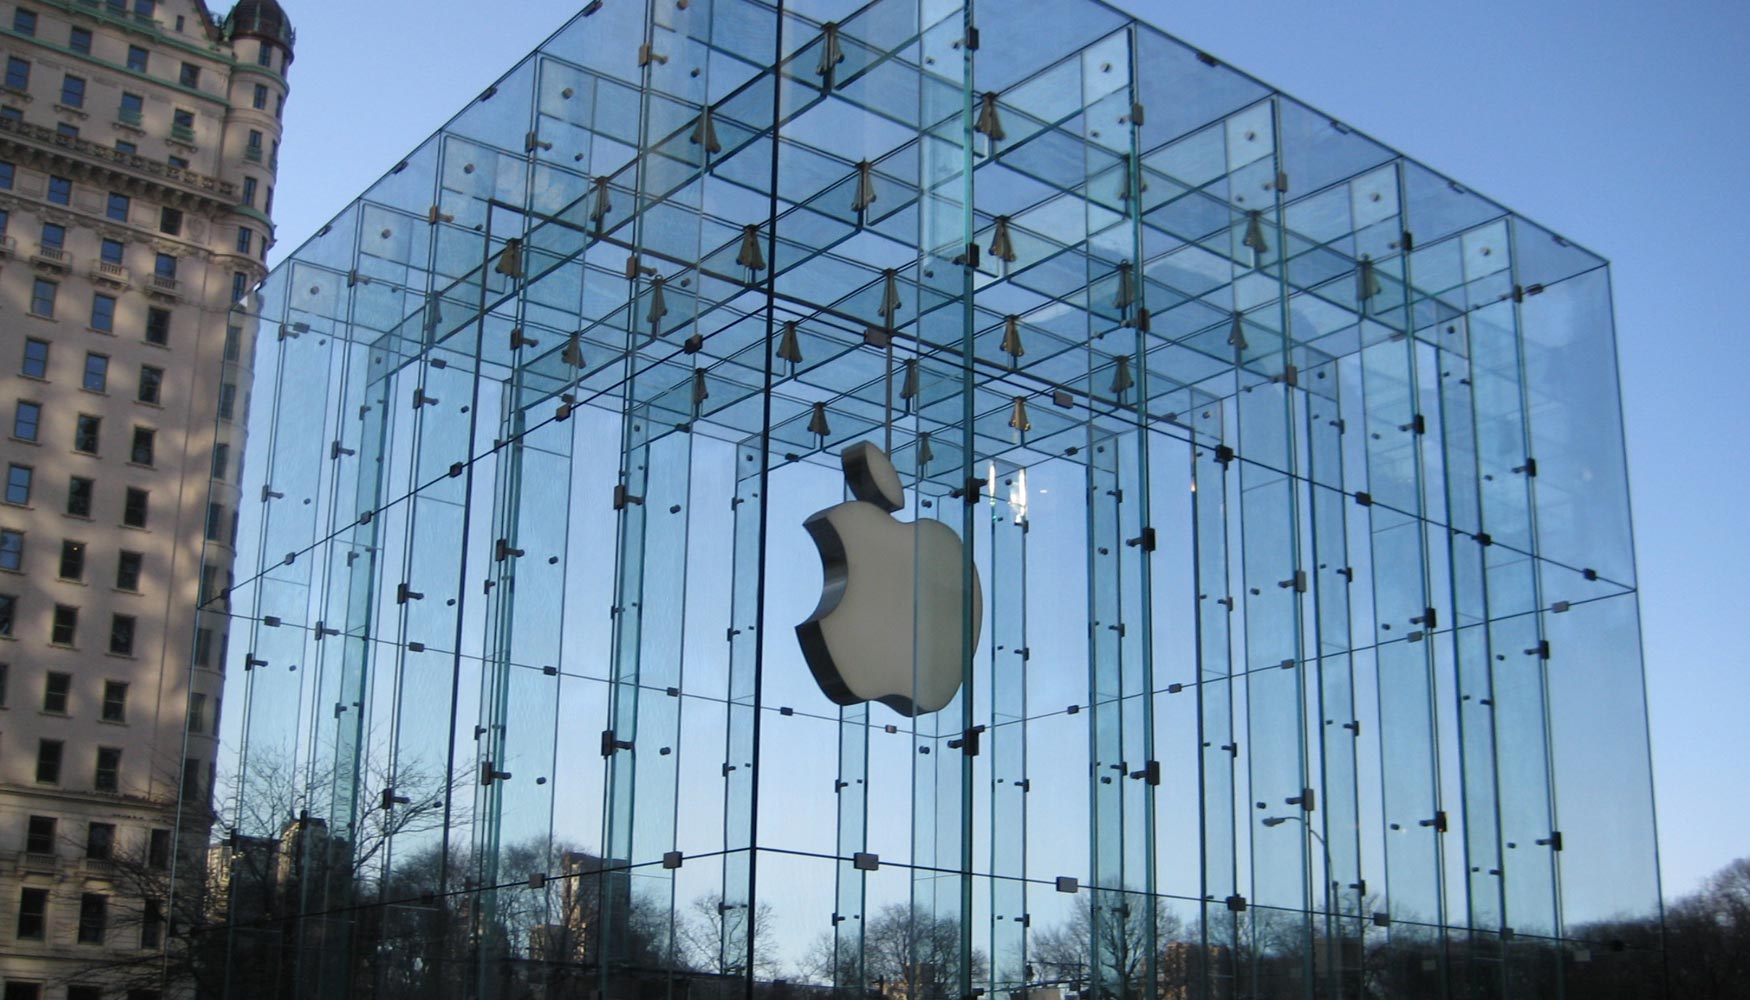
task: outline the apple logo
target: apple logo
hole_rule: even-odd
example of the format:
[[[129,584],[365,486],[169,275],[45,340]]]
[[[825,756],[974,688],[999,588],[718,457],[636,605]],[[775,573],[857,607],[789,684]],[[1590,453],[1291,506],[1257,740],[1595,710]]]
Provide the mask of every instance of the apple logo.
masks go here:
[[[958,691],[970,649],[962,643],[967,588],[961,587],[964,553],[962,540],[952,529],[934,520],[899,521],[892,514],[904,507],[903,485],[887,454],[867,441],[852,445],[840,455],[847,484],[855,499],[812,514],[803,524],[822,556],[824,589],[814,613],[796,629],[803,655],[819,687],[832,701],[845,706],[875,699],[907,717],[938,711],[950,703]],[[981,626],[983,593],[975,566],[970,580],[972,646],[976,646]]]

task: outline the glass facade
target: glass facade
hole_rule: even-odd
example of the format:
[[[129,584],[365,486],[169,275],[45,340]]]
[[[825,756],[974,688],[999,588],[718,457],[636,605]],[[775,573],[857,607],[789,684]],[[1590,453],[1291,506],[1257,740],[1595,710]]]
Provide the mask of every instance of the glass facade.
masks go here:
[[[246,301],[258,315],[235,580],[207,605],[228,618],[234,762],[219,779],[204,928],[192,945],[205,987],[229,996],[636,998],[800,993],[925,999],[1656,996],[1660,899],[1608,272],[1604,260],[1201,52],[1095,2],[594,2],[321,230]]]

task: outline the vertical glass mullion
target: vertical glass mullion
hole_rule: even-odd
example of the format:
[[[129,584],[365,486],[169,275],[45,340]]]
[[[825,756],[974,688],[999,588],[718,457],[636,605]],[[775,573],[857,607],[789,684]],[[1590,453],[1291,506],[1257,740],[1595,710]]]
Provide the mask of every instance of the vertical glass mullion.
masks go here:
[[[1276,335],[1240,375],[1237,397],[1241,545],[1244,597],[1246,724],[1245,758],[1254,808],[1250,825],[1252,873],[1250,920],[1254,937],[1254,989],[1274,992],[1307,988],[1313,963],[1310,885],[1311,800],[1306,797],[1305,687],[1306,659],[1302,646],[1301,595],[1309,590],[1309,578],[1301,564],[1299,488],[1294,476],[1298,450],[1294,436],[1295,368],[1288,309],[1285,263],[1256,275],[1235,274],[1243,311],[1276,323]],[[1286,235],[1279,201],[1265,214],[1280,246]],[[1281,136],[1273,113],[1271,166],[1281,171]]]
[[[1362,317],[1362,379],[1368,431],[1368,484],[1374,600],[1386,836],[1387,900],[1390,935],[1389,975],[1431,997],[1446,995],[1443,872],[1440,837],[1445,820],[1440,804],[1433,681],[1433,649],[1416,630],[1428,607],[1427,562],[1420,438],[1424,430],[1415,365],[1415,338],[1390,329],[1376,314],[1385,291],[1365,286],[1364,268],[1357,266],[1357,308]],[[1398,303],[1387,303],[1407,328],[1411,320]],[[1376,279],[1389,261],[1373,265]]]
[[[1489,549],[1490,624],[1500,656],[1493,661],[1495,714],[1507,751],[1497,757],[1502,793],[1499,808],[1502,841],[1512,844],[1512,854],[1503,858],[1503,925],[1530,938],[1525,946],[1507,946],[1505,975],[1511,987],[1559,997],[1565,993],[1561,950],[1538,941],[1558,939],[1565,934],[1560,891],[1559,819],[1557,815],[1549,721],[1548,660],[1535,651],[1548,649],[1533,438],[1531,393],[1527,369],[1518,219],[1507,221],[1509,268],[1515,295],[1492,313],[1507,330],[1496,365],[1504,383],[1502,452],[1493,456],[1494,478],[1507,484],[1484,496],[1485,529],[1523,540],[1523,552]]]
[[[1323,913],[1324,992],[1331,997],[1357,996],[1365,958],[1362,947],[1364,886],[1360,865],[1360,829],[1357,743],[1361,727],[1356,703],[1350,593],[1354,572],[1347,534],[1348,497],[1344,472],[1344,424],[1338,365],[1333,361],[1305,373],[1310,384],[1325,386],[1324,395],[1308,394],[1305,416],[1311,557],[1312,607],[1321,765],[1315,825],[1324,845],[1323,883],[1313,900]]]
[[[1239,989],[1237,963],[1239,955],[1238,868],[1236,814],[1236,775],[1239,751],[1234,723],[1235,701],[1232,661],[1232,625],[1235,603],[1229,571],[1228,508],[1230,501],[1227,473],[1232,463],[1219,460],[1213,446],[1204,445],[1192,448],[1194,572],[1196,576],[1197,680],[1199,743],[1200,847],[1202,907],[1200,943],[1204,957],[1201,980],[1204,996],[1231,996]],[[1205,428],[1208,439],[1221,441],[1219,418]]]
[[[1479,448],[1478,374],[1463,341],[1455,334],[1443,335],[1437,319],[1430,332],[1430,351],[1437,352],[1438,459],[1448,530],[1441,530],[1449,576],[1451,621],[1424,624],[1437,648],[1445,651],[1455,665],[1455,685],[1447,708],[1456,714],[1459,784],[1461,798],[1467,923],[1470,932],[1465,968],[1453,971],[1466,985],[1467,995],[1496,996],[1502,993],[1501,941],[1495,932],[1503,927],[1501,833],[1498,811],[1495,716],[1485,556],[1488,550],[1474,539],[1486,529],[1482,506],[1483,463]],[[1429,316],[1439,303],[1416,301],[1411,312]]]
[[[1124,749],[1128,772],[1125,782],[1125,880],[1124,939],[1140,948],[1133,982],[1126,989],[1127,995],[1151,997],[1158,995],[1160,941],[1165,912],[1157,895],[1155,790],[1162,776],[1155,749],[1152,554],[1156,547],[1153,539],[1150,416],[1150,324],[1145,320],[1150,300],[1142,215],[1144,199],[1142,116],[1134,112],[1141,105],[1139,28],[1133,21],[1125,27],[1126,86],[1120,95],[1127,106],[1127,189],[1137,195],[1126,200],[1130,258],[1136,266],[1137,298],[1133,323],[1137,400],[1132,415],[1137,430],[1129,434],[1120,480],[1121,499],[1128,497],[1120,520],[1123,548],[1122,642],[1126,645],[1121,682]]]
[[[991,775],[988,873],[990,877],[990,963],[988,988],[992,996],[1022,988],[1028,981],[1026,943],[1028,920],[1026,874],[1027,842],[1027,749],[1025,736],[1027,667],[1029,658],[1026,633],[1027,537],[1024,472],[1012,473],[1023,478],[1020,491],[992,506],[989,528],[989,638],[991,723],[988,741],[992,762]]]

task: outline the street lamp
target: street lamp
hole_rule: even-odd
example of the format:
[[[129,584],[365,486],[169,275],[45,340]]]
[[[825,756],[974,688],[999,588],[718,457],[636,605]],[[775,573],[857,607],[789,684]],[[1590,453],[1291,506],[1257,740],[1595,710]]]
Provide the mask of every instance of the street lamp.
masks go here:
[[[1332,857],[1327,841],[1302,815],[1266,816],[1260,820],[1265,828],[1273,828],[1292,821],[1299,821],[1307,833],[1320,843],[1323,855],[1326,888],[1325,909],[1325,947],[1332,950],[1327,957],[1327,965],[1332,975],[1339,975],[1336,963],[1338,957],[1336,940],[1333,934],[1335,927],[1334,899],[1340,887],[1340,880],[1335,878]]]

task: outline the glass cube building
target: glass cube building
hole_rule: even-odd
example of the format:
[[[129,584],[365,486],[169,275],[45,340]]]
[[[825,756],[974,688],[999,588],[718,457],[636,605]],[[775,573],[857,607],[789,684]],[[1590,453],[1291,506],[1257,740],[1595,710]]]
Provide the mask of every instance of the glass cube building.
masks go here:
[[[1661,906],[1608,267],[1603,259],[1197,49],[1095,1],[597,0],[335,217],[245,303],[257,320],[237,577],[208,610],[229,617],[232,777],[221,782],[198,953],[202,989],[230,996],[485,998],[823,996],[936,999],[1657,996]]]

